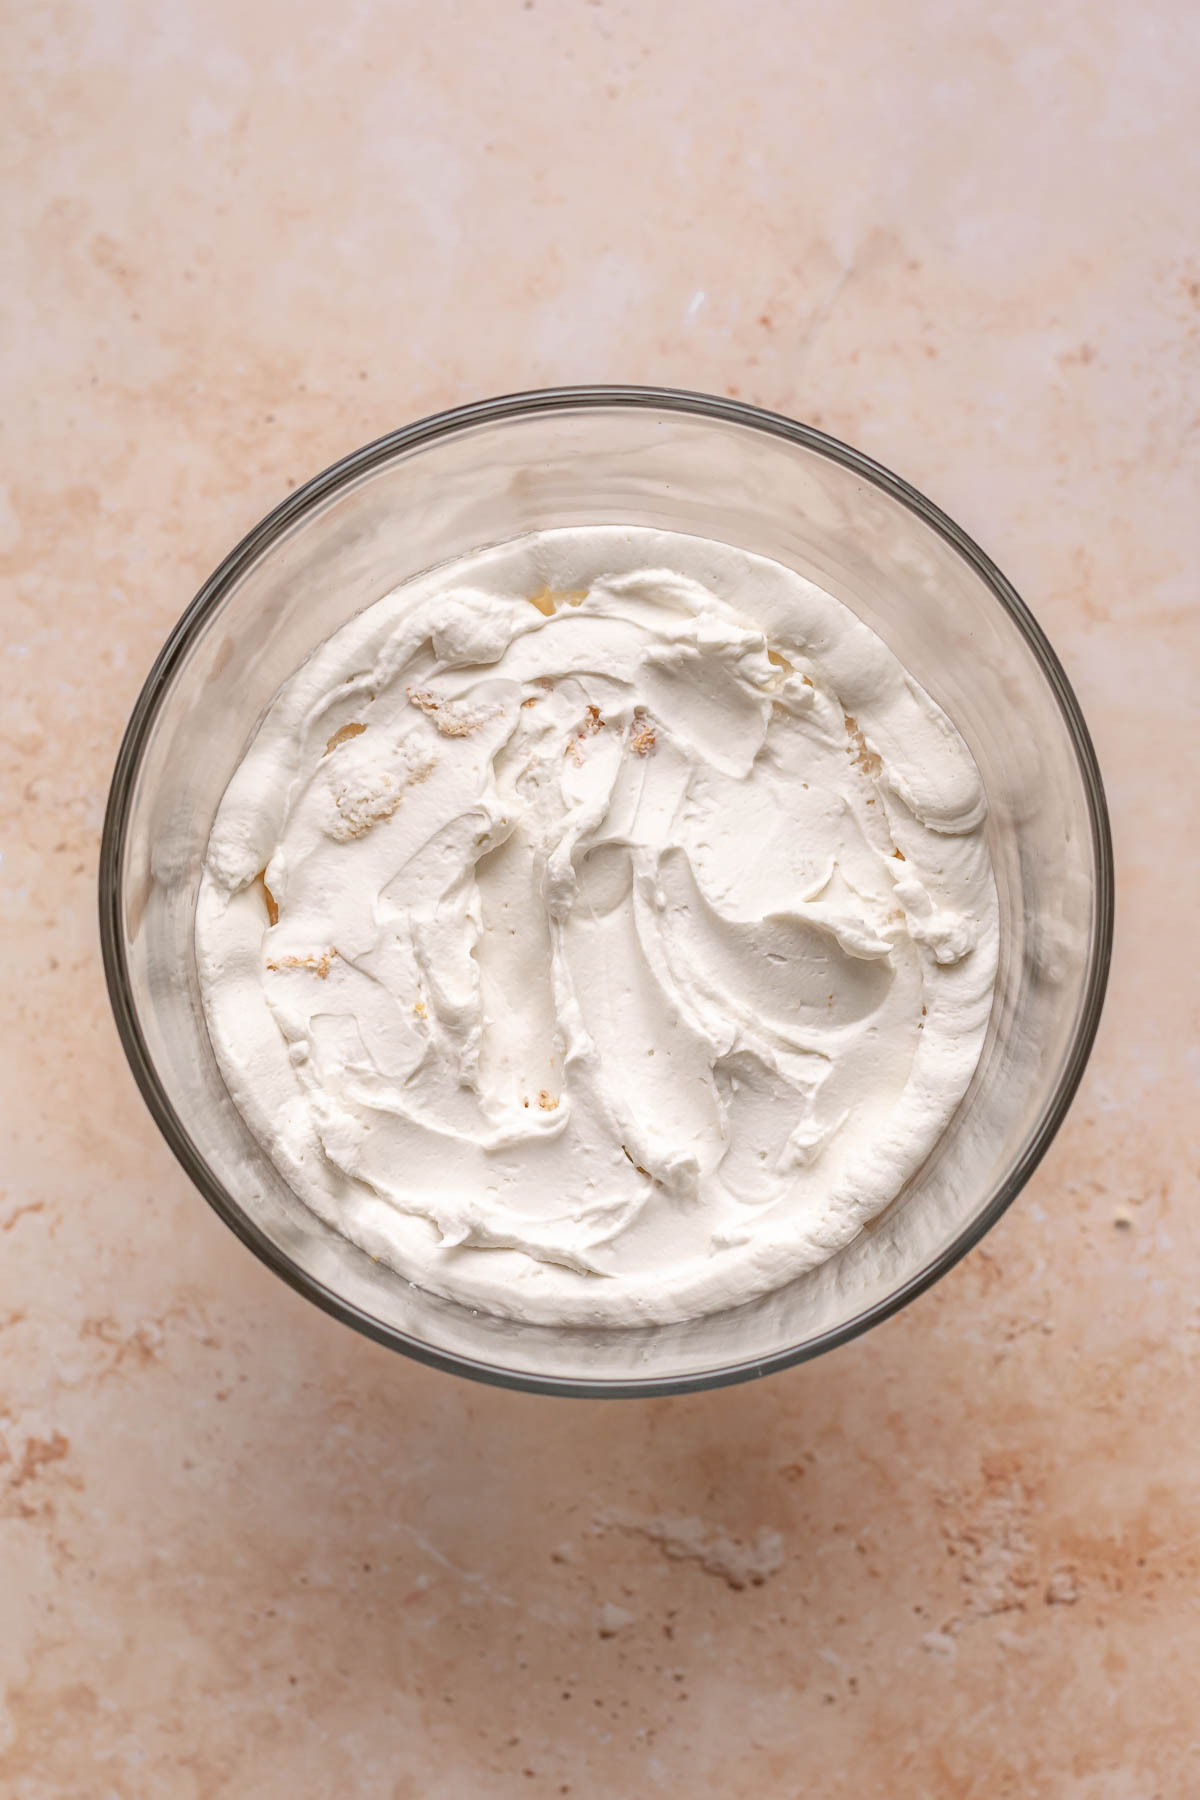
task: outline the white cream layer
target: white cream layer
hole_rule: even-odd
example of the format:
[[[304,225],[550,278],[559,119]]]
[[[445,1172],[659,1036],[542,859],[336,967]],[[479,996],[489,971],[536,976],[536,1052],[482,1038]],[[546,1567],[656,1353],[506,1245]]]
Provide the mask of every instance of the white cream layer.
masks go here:
[[[998,925],[980,778],[956,729],[877,637],[834,598],[780,565],[716,542],[642,529],[591,527],[546,532],[497,546],[404,585],[334,633],[278,692],[223,799],[212,833],[196,918],[200,977],[214,1050],[235,1103],[295,1192],[347,1237],[421,1286],[480,1309],[532,1321],[603,1325],[675,1320],[744,1302],[828,1258],[893,1197],[934,1146],[966,1089],[983,1045],[995,975]]]

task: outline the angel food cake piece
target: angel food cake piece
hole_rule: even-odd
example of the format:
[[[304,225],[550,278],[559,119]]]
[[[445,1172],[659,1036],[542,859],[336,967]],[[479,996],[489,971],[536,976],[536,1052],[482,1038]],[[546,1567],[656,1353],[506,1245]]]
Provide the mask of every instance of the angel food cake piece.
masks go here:
[[[602,1325],[659,1323],[722,1309],[772,1289],[831,1256],[892,1199],[932,1149],[966,1090],[984,1042],[995,978],[998,924],[980,778],[961,736],[877,636],[836,599],[781,565],[720,543],[646,529],[591,527],[543,532],[494,547],[405,584],[337,630],[277,693],[225,794],[212,831],[195,926],[202,990],[213,1048],[235,1104],[297,1196],[349,1239],[420,1286],[486,1311],[537,1322]]]

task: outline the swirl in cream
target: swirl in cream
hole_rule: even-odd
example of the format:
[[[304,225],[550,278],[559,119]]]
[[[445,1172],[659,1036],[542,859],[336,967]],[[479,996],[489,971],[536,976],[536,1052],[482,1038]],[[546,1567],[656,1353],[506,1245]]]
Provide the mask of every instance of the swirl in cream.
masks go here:
[[[962,738],[876,635],[832,597],[780,565],[715,542],[644,530],[598,527],[545,532],[497,547],[407,584],[356,617],[319,648],[276,696],[225,795],[213,829],[197,915],[198,962],[213,1045],[233,1099],[297,1194],[348,1237],[422,1286],[492,1312],[549,1323],[660,1322],[714,1310],[766,1291],[830,1256],[897,1192],[933,1147],[970,1081],[986,1031],[996,964],[997,918],[979,778]]]

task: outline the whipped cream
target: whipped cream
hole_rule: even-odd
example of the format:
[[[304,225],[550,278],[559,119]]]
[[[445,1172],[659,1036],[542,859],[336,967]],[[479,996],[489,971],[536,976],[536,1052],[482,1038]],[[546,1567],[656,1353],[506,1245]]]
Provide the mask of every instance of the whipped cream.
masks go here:
[[[980,778],[956,729],[873,632],[836,599],[781,565],[721,543],[646,529],[590,527],[548,531],[490,548],[405,584],[336,631],[277,693],[226,792],[213,828],[197,909],[198,969],[213,1047],[233,1100],[295,1193],[349,1239],[420,1286],[479,1309],[535,1322],[608,1325],[670,1321],[727,1307],[772,1289],[830,1257],[897,1193],[930,1152],[966,1091],[988,1027],[999,926]]]

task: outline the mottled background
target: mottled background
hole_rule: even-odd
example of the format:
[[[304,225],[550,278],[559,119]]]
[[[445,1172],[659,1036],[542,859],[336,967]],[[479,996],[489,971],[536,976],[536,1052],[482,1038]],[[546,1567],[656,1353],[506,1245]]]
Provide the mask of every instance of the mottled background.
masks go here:
[[[1200,1328],[1197,1186],[1197,483],[1200,476],[1200,22],[1190,0],[815,1],[442,0],[440,5],[264,0],[70,0],[8,8],[0,58],[3,672],[4,1174],[0,1219],[0,1793],[15,1800],[286,1800],[665,1795],[874,1800],[1171,1800],[1200,1793],[1200,1468],[1195,1395]],[[665,382],[738,395],[825,426],[911,478],[979,538],[1030,600],[1068,667],[1094,731],[1115,815],[1120,901],[1114,982],[1095,1057],[1069,1121],[1038,1175],[992,1236],[931,1294],[863,1341],[767,1383],[685,1400],[586,1405],[490,1392],[407,1364],[321,1315],[262,1270],[196,1197],[158,1140],[121,1059],[99,971],[93,890],[105,789],[122,725],[164,632],[229,545],[294,484],[369,437],[438,407],[517,387],[593,379]]]

